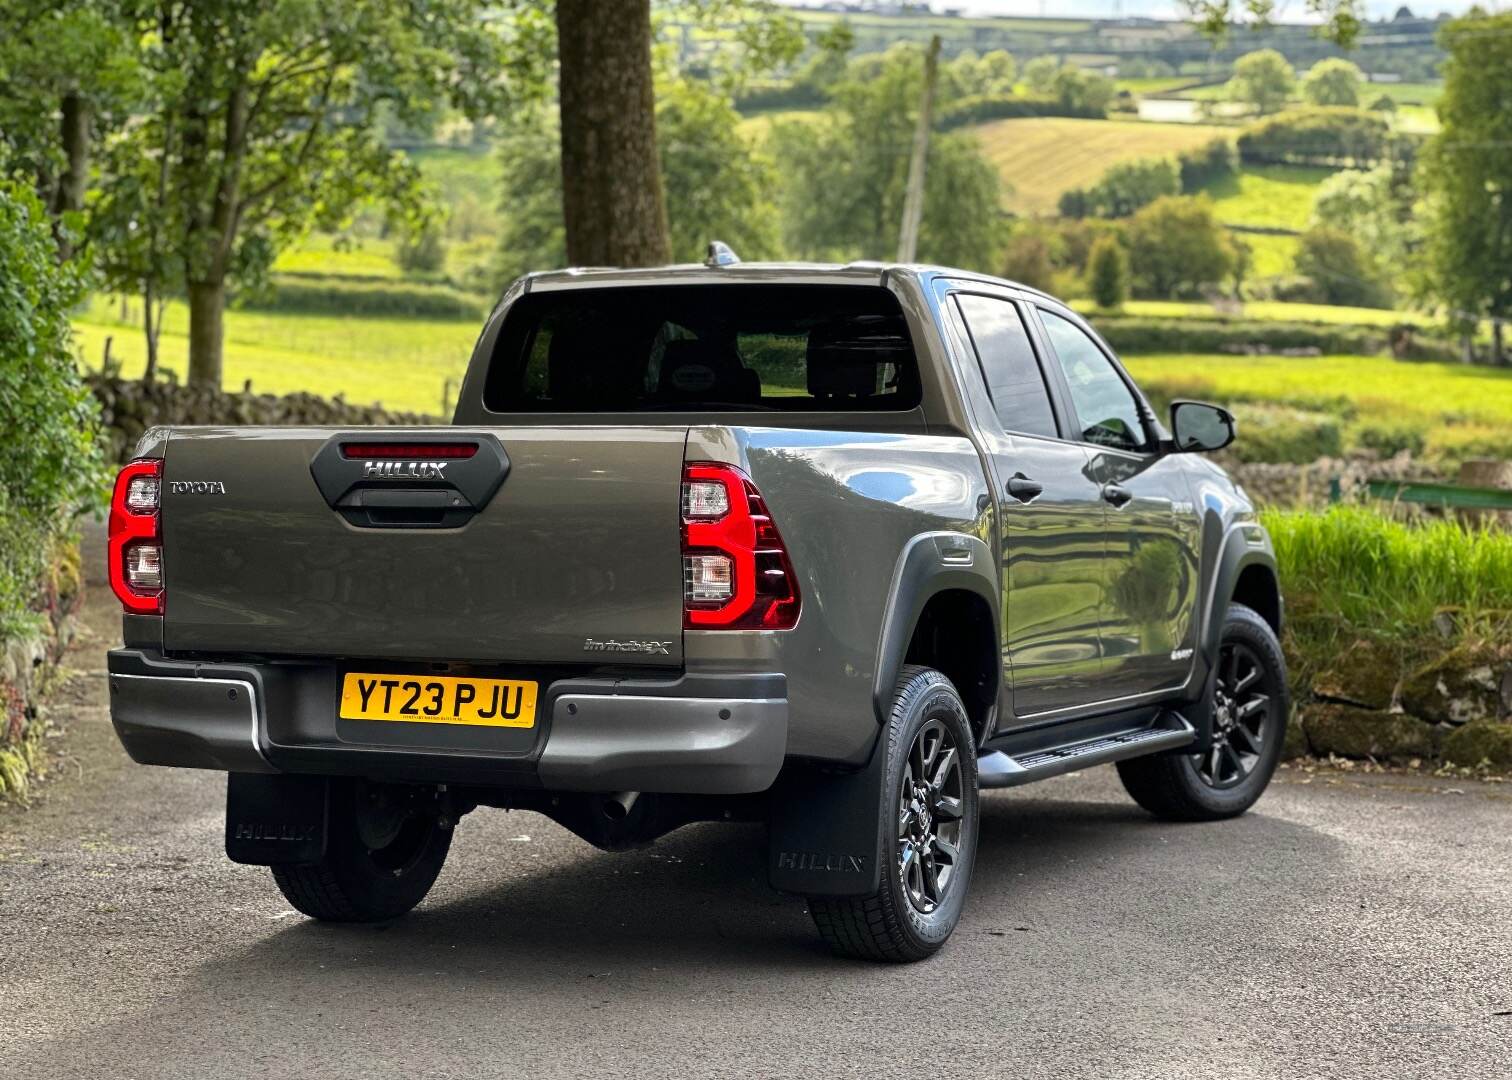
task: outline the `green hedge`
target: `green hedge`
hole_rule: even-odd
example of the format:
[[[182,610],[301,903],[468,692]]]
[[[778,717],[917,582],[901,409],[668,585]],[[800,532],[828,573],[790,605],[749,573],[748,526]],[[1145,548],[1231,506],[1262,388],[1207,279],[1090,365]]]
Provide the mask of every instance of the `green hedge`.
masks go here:
[[[1247,164],[1282,164],[1327,166],[1366,165],[1380,161],[1392,150],[1405,150],[1409,145],[1393,138],[1389,122],[1379,114],[1349,107],[1311,107],[1290,110],[1247,126],[1236,141],[1240,159]]]
[[[1125,353],[1208,353],[1262,348],[1274,351],[1294,349],[1318,349],[1321,353],[1370,355],[1385,351],[1388,334],[1384,328],[1274,321],[1167,319],[1127,317],[1101,317],[1096,320],[1097,328],[1117,352]]]
[[[1040,117],[1062,117],[1100,119],[1105,118],[1105,111],[1084,106],[1069,105],[1054,97],[1034,97],[991,95],[982,95],[962,98],[941,109],[934,124],[937,130],[945,131],[998,119]]]
[[[385,315],[453,319],[481,319],[491,305],[486,298],[444,285],[370,279],[274,275],[268,292],[239,297],[235,306],[245,309],[304,313]]]

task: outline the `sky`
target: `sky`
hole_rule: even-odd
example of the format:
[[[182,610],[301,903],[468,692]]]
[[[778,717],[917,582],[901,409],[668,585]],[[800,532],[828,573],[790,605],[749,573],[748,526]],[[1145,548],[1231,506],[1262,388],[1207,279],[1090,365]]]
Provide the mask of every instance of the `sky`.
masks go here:
[[[1177,0],[931,0],[931,6],[938,10],[948,7],[962,9],[971,15],[1039,15],[1112,18],[1121,9],[1122,15],[1161,18],[1179,18],[1184,14]],[[1403,2],[1418,15],[1436,15],[1440,10],[1458,14],[1471,6],[1474,0],[1366,0],[1365,5],[1369,18],[1390,17]],[[1305,0],[1277,0],[1275,21],[1312,22],[1307,13]],[[1481,6],[1490,10],[1505,9],[1512,5],[1512,0],[1481,0]],[[797,6],[814,6],[818,0],[781,0]]]

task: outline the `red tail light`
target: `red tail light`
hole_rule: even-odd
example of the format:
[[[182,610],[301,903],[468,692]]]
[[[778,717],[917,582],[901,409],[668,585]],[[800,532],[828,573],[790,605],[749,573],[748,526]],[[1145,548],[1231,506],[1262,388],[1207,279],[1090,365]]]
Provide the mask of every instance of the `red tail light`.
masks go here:
[[[162,614],[164,587],[160,523],[161,459],[131,461],[119,473],[114,487],[108,526],[108,564],[111,587],[127,612],[142,614]]]
[[[685,629],[790,629],[797,623],[800,607],[798,585],[784,543],[760,493],[743,471],[725,463],[692,463],[685,466],[682,494],[682,537],[685,595]]]
[[[418,444],[383,443],[343,443],[341,449],[342,457],[348,459],[373,458],[402,459],[470,459],[476,455],[478,448],[474,443],[440,443]]]

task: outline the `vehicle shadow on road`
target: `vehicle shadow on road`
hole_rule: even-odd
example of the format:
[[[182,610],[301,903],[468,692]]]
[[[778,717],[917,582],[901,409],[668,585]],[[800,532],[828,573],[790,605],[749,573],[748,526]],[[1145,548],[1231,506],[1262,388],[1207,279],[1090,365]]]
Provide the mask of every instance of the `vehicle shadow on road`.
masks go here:
[[[383,972],[434,970],[438,962],[464,955],[467,970],[475,976],[507,971],[511,983],[551,982],[566,969],[593,970],[627,964],[654,965],[663,971],[720,966],[745,972],[803,967],[831,959],[816,934],[801,899],[776,892],[766,883],[766,832],[758,825],[706,825],[687,828],[648,848],[626,853],[602,853],[583,846],[553,866],[501,859],[495,878],[464,835],[457,844],[469,857],[464,886],[446,889],[407,918],[379,926],[334,926],[291,917],[289,927],[257,944],[245,959],[250,969],[286,971],[329,948]],[[985,798],[976,870],[962,930],[1014,907],[1015,894],[1029,885],[1041,892],[1050,886],[1076,896],[1090,874],[1124,874],[1141,861],[1141,850],[1157,834],[1166,845],[1200,837],[1204,828],[1251,832],[1243,821],[1218,826],[1190,827],[1158,823],[1130,804],[994,796]],[[1274,843],[1276,830],[1296,827],[1255,818]],[[219,980],[227,975],[220,967],[206,976]]]

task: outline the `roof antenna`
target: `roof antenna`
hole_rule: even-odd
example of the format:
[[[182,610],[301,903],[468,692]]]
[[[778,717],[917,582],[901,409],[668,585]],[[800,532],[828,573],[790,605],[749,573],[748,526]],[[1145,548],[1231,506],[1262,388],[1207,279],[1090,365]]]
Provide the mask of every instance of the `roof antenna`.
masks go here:
[[[742,261],[729,246],[720,240],[713,240],[708,243],[706,257],[703,264],[707,267],[721,267],[737,265]]]

